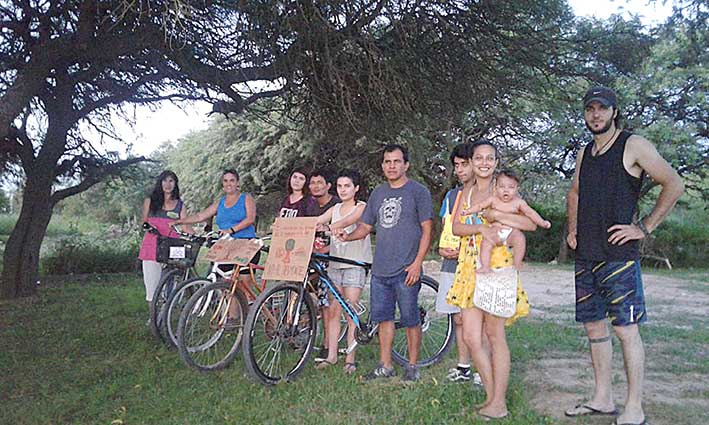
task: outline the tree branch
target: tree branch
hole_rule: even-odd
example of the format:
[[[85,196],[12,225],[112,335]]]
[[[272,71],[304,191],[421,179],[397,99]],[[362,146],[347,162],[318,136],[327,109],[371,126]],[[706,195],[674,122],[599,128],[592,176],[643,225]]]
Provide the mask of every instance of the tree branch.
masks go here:
[[[96,167],[87,171],[87,174],[81,182],[73,186],[56,191],[51,195],[50,200],[51,204],[54,205],[61,200],[85,191],[94,185],[107,178],[116,176],[129,167],[138,163],[152,161],[144,157],[137,157],[119,161],[106,165]]]

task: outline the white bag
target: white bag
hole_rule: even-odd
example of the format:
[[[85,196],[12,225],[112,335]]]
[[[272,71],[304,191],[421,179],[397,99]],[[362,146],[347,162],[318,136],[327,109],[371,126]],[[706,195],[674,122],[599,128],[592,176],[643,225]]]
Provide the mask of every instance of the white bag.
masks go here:
[[[507,268],[494,269],[492,273],[484,274],[476,274],[476,277],[473,302],[475,306],[486,312],[496,316],[507,318],[512,317],[516,311],[517,291],[518,274],[517,270],[512,267],[505,267]]]

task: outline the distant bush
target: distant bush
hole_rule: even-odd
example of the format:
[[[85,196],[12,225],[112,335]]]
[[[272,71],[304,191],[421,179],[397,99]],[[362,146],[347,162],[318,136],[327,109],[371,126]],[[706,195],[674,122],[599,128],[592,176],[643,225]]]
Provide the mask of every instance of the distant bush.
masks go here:
[[[133,237],[108,241],[78,236],[70,236],[60,240],[55,244],[55,248],[42,258],[41,265],[43,274],[53,275],[72,274],[129,272],[136,270],[136,260],[139,247],[139,242],[137,238]]]
[[[0,235],[9,235],[12,231],[14,227],[18,217],[17,215],[4,214],[0,214]]]
[[[699,214],[677,211],[653,232],[653,238],[643,252],[668,258],[673,267],[706,267],[709,262],[709,227],[704,216],[700,212]],[[546,219],[552,222],[552,229],[539,229],[534,232],[525,233],[527,240],[526,260],[530,261],[547,262],[557,258],[564,224],[567,220],[565,211],[550,209],[537,205],[532,206]]]
[[[62,216],[54,215],[47,228],[46,236],[56,236],[77,235],[81,233],[85,233],[85,230],[79,227],[80,225],[78,220],[71,222],[60,217]],[[10,234],[14,228],[18,218],[18,214],[0,214],[0,235],[10,235]]]
[[[566,212],[558,209],[548,208],[538,205],[531,205],[544,219],[551,221],[552,227],[549,229],[538,228],[535,232],[525,232],[527,244],[525,257],[527,261],[544,262],[548,262],[557,258],[558,254],[564,226],[566,222]]]
[[[673,267],[706,267],[709,262],[709,229],[705,218],[703,223],[701,220],[681,221],[669,220],[661,224],[653,233],[654,239],[650,241],[650,251],[656,255],[668,257]]]

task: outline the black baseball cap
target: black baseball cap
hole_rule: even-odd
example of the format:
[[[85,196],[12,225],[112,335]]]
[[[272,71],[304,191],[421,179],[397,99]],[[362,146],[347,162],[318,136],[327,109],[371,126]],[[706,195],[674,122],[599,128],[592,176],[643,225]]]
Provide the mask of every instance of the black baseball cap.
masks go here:
[[[584,96],[583,101],[584,108],[588,106],[588,104],[594,101],[597,101],[607,107],[617,107],[617,98],[616,94],[613,90],[606,87],[601,86],[597,86],[589,89]]]

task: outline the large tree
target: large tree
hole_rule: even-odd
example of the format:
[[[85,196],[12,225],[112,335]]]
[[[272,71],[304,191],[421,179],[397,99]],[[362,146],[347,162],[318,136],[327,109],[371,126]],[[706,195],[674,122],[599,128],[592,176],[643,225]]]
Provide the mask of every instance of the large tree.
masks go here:
[[[528,0],[520,2],[343,0],[322,2],[156,0],[152,1],[46,0],[13,0],[0,5],[0,170],[17,170],[24,175],[23,206],[5,252],[0,297],[9,298],[33,293],[37,276],[39,248],[56,202],[78,193],[141,159],[108,154],[99,145],[105,138],[116,138],[111,129],[111,117],[125,105],[171,100],[207,99],[213,102],[215,112],[238,113],[250,108],[258,113],[255,101],[277,96],[280,113],[306,126],[319,142],[315,155],[332,151],[322,141],[341,143],[352,151],[352,141],[367,135],[373,141],[396,137],[409,128],[433,128],[431,122],[457,120],[473,105],[499,105],[555,73],[554,46],[571,14],[562,0]]]

